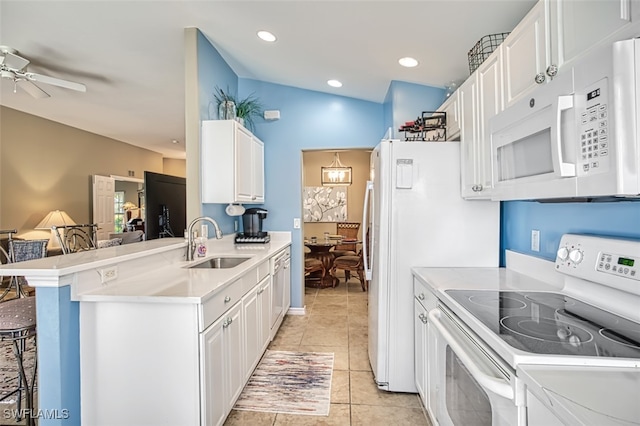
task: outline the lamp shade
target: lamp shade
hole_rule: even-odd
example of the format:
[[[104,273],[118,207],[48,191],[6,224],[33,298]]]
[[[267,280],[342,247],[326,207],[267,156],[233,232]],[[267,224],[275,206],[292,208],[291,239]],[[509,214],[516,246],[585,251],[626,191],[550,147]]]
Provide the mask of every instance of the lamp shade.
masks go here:
[[[42,221],[37,225],[35,229],[46,229],[50,230],[53,226],[57,226],[74,225],[76,224],[65,211],[55,210],[48,213]]]

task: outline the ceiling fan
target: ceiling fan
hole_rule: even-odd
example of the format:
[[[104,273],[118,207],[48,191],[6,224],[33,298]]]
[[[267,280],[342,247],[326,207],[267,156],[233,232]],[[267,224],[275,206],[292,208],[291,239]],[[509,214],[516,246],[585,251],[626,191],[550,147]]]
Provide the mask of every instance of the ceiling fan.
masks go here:
[[[40,74],[27,71],[26,68],[30,62],[29,60],[17,55],[17,51],[7,46],[0,46],[0,77],[12,80],[14,83],[14,93],[19,87],[32,96],[36,98],[45,98],[51,96],[36,84],[36,82],[65,88],[82,92],[86,92],[86,85]]]

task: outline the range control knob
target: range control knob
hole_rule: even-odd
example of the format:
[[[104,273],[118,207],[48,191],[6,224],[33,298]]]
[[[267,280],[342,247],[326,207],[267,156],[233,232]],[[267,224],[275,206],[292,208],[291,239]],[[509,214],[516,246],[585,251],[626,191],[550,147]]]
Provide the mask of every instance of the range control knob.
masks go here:
[[[583,259],[583,252],[578,249],[574,249],[569,252],[569,259],[575,263],[575,264],[579,264]]]
[[[566,261],[569,256],[569,252],[567,248],[565,247],[560,247],[557,252],[557,257],[562,261]]]

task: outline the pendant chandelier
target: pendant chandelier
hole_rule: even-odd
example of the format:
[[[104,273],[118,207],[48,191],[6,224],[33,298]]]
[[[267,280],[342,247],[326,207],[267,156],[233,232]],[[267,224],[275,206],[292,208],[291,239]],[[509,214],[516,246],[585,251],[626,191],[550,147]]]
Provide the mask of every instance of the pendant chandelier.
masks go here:
[[[334,152],[334,161],[327,167],[321,167],[321,181],[323,186],[347,186],[352,184],[352,168],[344,166],[340,161],[338,153]]]

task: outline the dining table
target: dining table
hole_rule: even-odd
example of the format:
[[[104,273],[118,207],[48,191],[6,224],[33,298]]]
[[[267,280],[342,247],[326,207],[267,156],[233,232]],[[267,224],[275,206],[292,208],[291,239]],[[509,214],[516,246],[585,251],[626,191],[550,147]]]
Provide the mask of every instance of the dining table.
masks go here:
[[[337,280],[331,273],[331,271],[335,257],[331,250],[336,245],[340,244],[340,240],[329,239],[315,240],[305,240],[303,244],[311,250],[304,256],[311,258],[319,259],[322,263],[324,269],[321,277],[313,277],[318,279],[306,281],[308,285],[313,287],[320,288],[333,287]]]

